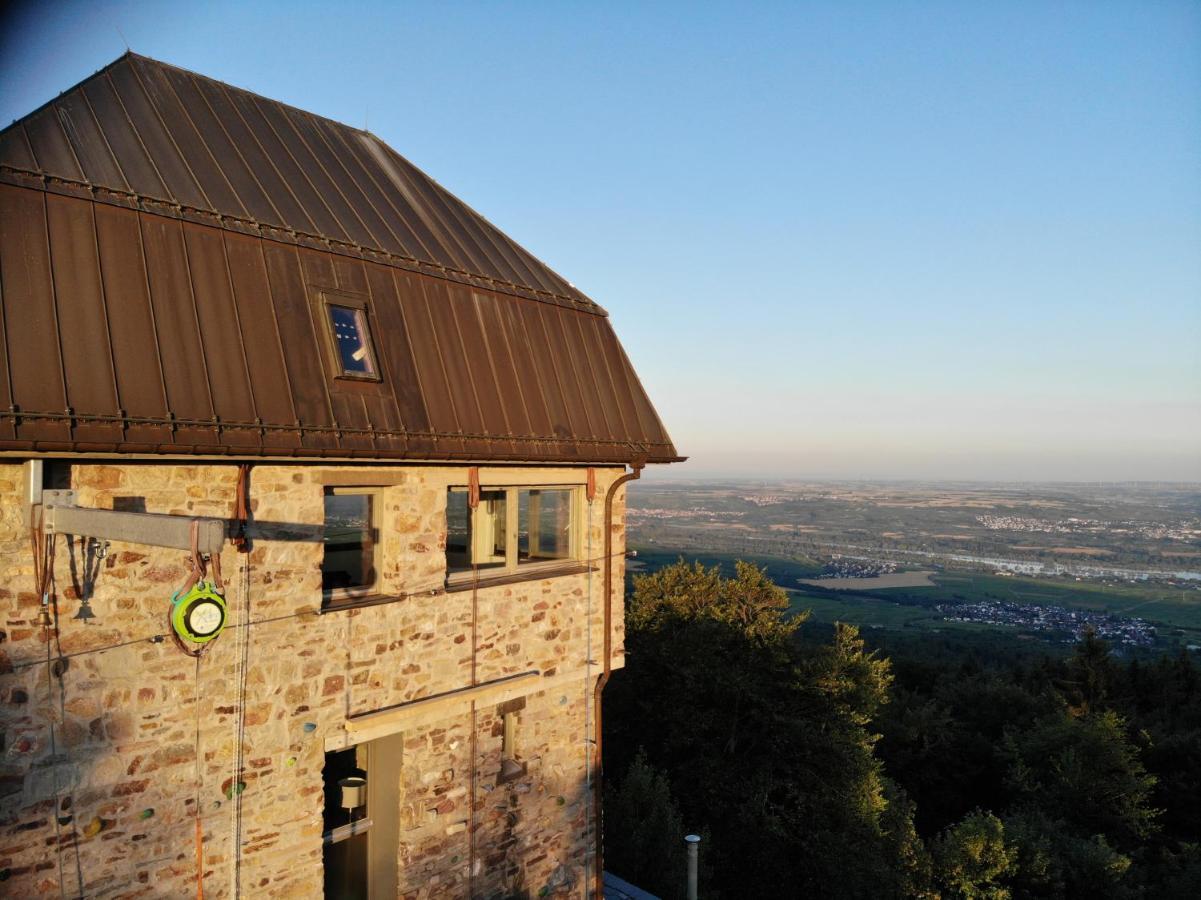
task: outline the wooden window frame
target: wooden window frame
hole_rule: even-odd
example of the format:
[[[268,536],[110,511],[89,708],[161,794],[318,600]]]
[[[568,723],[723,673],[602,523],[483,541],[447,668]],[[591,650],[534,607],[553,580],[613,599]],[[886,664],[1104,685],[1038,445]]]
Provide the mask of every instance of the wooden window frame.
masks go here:
[[[369,298],[364,295],[323,288],[318,290],[318,304],[326,338],[325,342],[333,376],[337,380],[356,382],[378,383],[382,381],[381,362],[375,346],[372,334],[373,329]],[[361,312],[364,332],[362,336],[374,373],[363,373],[347,372],[344,368],[333,325],[331,307],[340,307]]]
[[[372,584],[347,588],[322,588],[322,609],[326,610],[346,606],[351,606],[361,601],[378,597],[382,595],[381,585],[382,581],[380,551],[383,535],[380,525],[383,488],[377,485],[356,485],[352,486],[332,485],[325,485],[322,490],[323,504],[325,495],[366,495],[371,497],[371,514],[370,527],[373,533],[372,564],[371,568],[374,576]],[[322,572],[324,576],[324,540],[323,542]]]
[[[470,566],[452,571],[447,565],[447,585],[452,588],[473,583],[497,580],[509,581],[539,578],[559,573],[563,570],[578,571],[583,563],[584,540],[583,535],[586,525],[586,505],[583,501],[584,484],[489,484],[480,486],[481,495],[494,492],[503,492],[505,496],[505,562],[502,566],[491,565],[476,572]],[[521,562],[518,558],[519,492],[535,490],[557,490],[570,492],[570,546],[569,555],[565,558]],[[472,543],[468,552],[475,558],[475,540],[485,532],[484,524],[489,516],[482,502],[475,510],[470,510]],[[447,494],[469,491],[466,485],[450,485]]]

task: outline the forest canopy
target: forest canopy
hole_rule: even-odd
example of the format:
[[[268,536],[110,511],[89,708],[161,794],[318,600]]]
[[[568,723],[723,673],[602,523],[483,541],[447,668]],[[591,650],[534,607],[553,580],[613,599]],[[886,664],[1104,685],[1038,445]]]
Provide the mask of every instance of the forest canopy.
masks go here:
[[[905,659],[873,653],[850,625],[808,635],[804,615],[789,615],[787,594],[754,565],[739,562],[733,575],[682,560],[652,574],[635,576],[627,605],[626,668],[615,675],[606,696],[605,766],[608,785],[605,827],[606,868],[668,900],[682,896],[683,830],[702,833],[702,897],[727,898],[796,896],[969,898],[1201,896],[1201,670],[1187,657],[1119,661],[1091,634],[1068,657],[980,661],[942,645],[908,650]]]

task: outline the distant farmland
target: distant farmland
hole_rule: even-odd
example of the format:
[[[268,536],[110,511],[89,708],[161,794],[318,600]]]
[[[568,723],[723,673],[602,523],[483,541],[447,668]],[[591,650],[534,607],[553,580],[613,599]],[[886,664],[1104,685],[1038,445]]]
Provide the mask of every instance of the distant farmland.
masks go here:
[[[833,590],[870,590],[894,588],[909,588],[934,587],[934,582],[929,578],[934,572],[927,570],[902,572],[870,577],[799,579],[800,584]]]

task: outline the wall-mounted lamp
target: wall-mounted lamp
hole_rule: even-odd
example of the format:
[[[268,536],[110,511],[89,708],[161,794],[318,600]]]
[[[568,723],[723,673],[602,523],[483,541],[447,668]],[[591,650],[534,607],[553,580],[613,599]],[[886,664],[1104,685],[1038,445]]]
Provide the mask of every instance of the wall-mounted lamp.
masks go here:
[[[341,790],[341,806],[345,809],[353,811],[365,805],[366,801],[366,779],[362,777],[352,776],[340,779],[338,783]]]

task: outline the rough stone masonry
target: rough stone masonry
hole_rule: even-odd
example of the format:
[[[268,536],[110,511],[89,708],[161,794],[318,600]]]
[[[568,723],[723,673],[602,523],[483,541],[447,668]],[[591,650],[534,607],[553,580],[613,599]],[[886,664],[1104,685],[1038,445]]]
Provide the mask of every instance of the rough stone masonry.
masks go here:
[[[59,534],[54,550],[56,628],[45,627],[22,503],[23,469],[13,462],[0,470],[0,895],[188,897],[197,893],[196,810],[201,822],[203,891],[206,897],[321,897],[325,752],[355,743],[347,721],[373,711],[396,709],[396,716],[379,726],[403,735],[396,856],[401,897],[587,897],[593,846],[590,779],[592,696],[601,658],[604,496],[621,469],[597,469],[597,494],[585,512],[587,572],[446,592],[446,488],[467,483],[467,469],[448,466],[256,465],[251,476],[251,553],[241,556],[228,544],[222,557],[230,624],[197,663],[167,639],[169,597],[186,579],[190,561],[182,551],[113,542],[90,573],[82,541]],[[230,518],[235,501],[235,464],[71,464],[69,478],[81,507],[142,509],[152,513]],[[372,606],[321,612],[323,490],[330,483],[381,485],[380,553],[382,592],[395,599]],[[406,718],[405,704],[471,687],[473,655],[476,685],[531,671],[539,677],[516,697],[450,701]],[[622,665],[623,504],[614,502],[614,667]],[[501,779],[502,713],[516,710],[524,772]],[[481,469],[481,483],[503,476],[508,484],[540,484],[565,469]],[[89,584],[92,620],[75,619]]]

